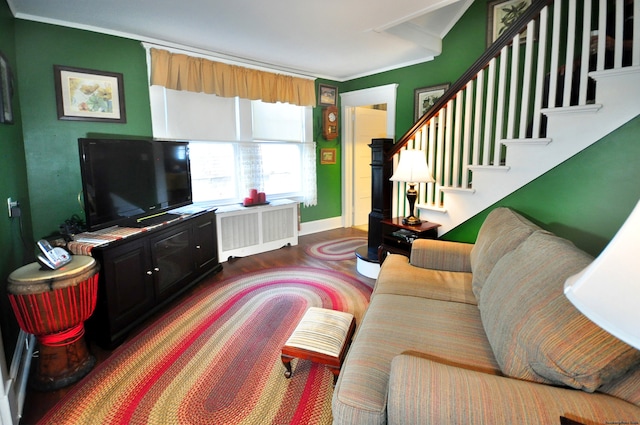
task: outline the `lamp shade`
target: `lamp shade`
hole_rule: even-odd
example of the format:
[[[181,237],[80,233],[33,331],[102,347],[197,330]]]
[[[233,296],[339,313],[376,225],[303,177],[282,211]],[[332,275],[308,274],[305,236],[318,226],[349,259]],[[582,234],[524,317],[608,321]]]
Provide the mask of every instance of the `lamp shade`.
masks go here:
[[[405,150],[400,152],[400,160],[397,169],[389,180],[394,181],[416,183],[421,183],[434,182],[434,181],[426,161],[426,156],[424,152],[419,150]]]
[[[565,295],[584,315],[606,331],[635,348],[640,348],[640,262],[637,257],[640,250],[640,202],[638,202],[628,218],[611,241],[597,258],[585,269],[567,279],[564,288]]]

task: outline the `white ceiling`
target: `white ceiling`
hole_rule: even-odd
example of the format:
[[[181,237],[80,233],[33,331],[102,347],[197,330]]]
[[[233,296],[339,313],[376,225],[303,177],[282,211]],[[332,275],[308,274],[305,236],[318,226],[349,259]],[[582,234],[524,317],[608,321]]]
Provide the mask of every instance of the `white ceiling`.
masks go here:
[[[341,81],[430,60],[441,52],[441,40],[474,0],[211,0],[63,0],[7,0],[15,18],[49,23],[116,35],[166,46],[185,49],[251,65],[267,67],[272,70]]]

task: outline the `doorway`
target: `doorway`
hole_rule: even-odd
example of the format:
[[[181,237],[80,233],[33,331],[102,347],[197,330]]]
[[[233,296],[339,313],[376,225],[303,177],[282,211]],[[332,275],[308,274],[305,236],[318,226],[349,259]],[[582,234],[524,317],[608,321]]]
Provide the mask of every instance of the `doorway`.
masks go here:
[[[368,146],[373,138],[383,137],[388,138],[395,138],[395,116],[397,83],[345,93],[341,93],[342,119],[342,139],[344,144],[342,159],[342,185],[343,189],[342,208],[342,215],[343,227],[350,227],[368,224],[368,216],[371,210],[371,152]]]
[[[352,172],[353,172],[352,226],[368,230],[368,218],[371,211],[371,150],[369,146],[373,138],[386,138],[386,126],[387,104],[355,107],[354,113],[353,162]]]

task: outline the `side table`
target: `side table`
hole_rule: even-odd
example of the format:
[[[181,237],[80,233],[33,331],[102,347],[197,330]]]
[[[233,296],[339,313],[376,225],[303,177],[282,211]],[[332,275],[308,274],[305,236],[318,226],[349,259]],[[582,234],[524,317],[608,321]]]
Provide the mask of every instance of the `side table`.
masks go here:
[[[424,221],[418,225],[407,225],[402,223],[402,217],[381,220],[382,240],[379,248],[378,257],[381,264],[384,260],[387,253],[401,254],[410,257],[412,243],[416,239],[437,239],[438,236],[437,229],[441,225],[433,222]]]

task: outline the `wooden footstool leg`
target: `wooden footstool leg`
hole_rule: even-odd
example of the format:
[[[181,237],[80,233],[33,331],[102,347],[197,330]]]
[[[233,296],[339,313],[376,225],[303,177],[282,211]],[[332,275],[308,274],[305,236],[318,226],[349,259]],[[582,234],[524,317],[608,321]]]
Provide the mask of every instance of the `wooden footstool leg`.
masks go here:
[[[292,357],[282,355],[281,358],[286,370],[284,374],[285,378],[289,378],[292,376],[292,372],[291,363]]]

